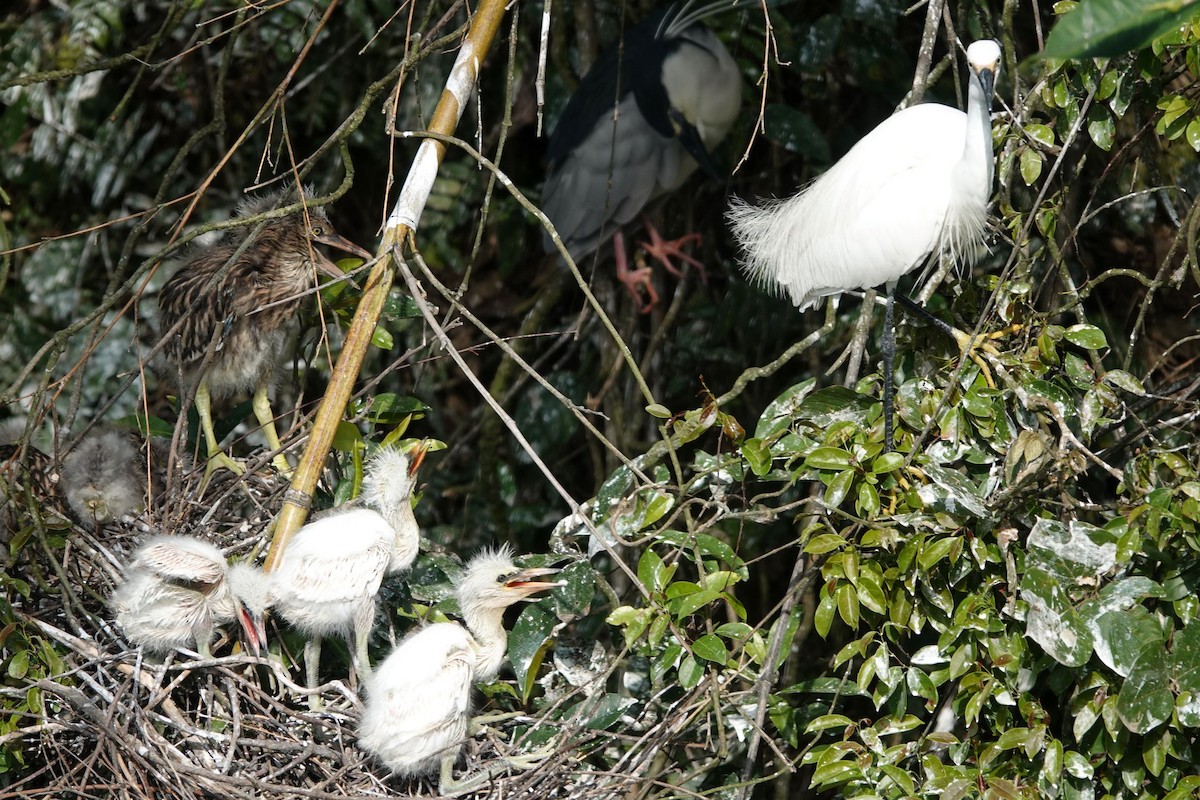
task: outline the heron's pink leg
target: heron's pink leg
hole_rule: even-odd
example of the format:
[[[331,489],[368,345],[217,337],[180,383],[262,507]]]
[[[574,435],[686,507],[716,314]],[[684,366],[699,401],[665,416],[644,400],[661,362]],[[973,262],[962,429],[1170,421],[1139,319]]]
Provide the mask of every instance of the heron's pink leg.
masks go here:
[[[683,245],[693,242],[699,244],[702,240],[701,234],[694,232],[674,240],[666,241],[652,224],[644,218],[643,223],[651,241],[640,243],[640,247],[648,254],[657,260],[668,272],[680,278],[683,272],[673,263],[672,259],[682,260],[696,268],[699,273],[702,282],[707,283],[706,271],[703,263],[681,250]]]
[[[630,270],[623,235],[619,231],[613,235],[614,256],[616,264],[617,279],[622,282],[633,299],[636,307],[642,313],[647,313],[655,306],[659,298],[651,280],[653,275],[652,269],[644,266],[634,270]],[[648,300],[643,301],[639,286],[644,287]]]

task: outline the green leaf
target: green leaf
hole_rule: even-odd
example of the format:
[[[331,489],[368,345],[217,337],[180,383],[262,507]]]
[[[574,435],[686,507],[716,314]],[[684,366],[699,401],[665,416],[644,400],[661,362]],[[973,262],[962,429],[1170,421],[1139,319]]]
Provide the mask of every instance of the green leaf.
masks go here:
[[[660,404],[650,404],[645,409],[648,414],[659,419],[669,419],[672,415],[669,409]]]
[[[1109,370],[1104,375],[1102,380],[1106,383],[1114,387],[1133,394],[1140,395],[1145,395],[1145,388],[1141,381],[1131,374],[1123,370]]]
[[[377,325],[372,334],[371,343],[376,347],[386,351],[391,351],[394,347],[394,336],[382,325]]]
[[[880,454],[871,464],[871,471],[876,474],[885,474],[901,468],[904,464],[905,458],[903,454],[894,451],[891,451]]]
[[[765,477],[771,469],[772,457],[769,445],[761,438],[749,438],[744,440],[740,448],[743,456],[756,476]]]
[[[814,626],[819,635],[823,638],[827,637],[832,625],[836,609],[836,603],[833,596],[823,588],[821,594],[821,598],[814,616]]]
[[[808,114],[789,106],[777,103],[769,103],[763,112],[763,129],[767,138],[779,144],[786,149],[808,158],[818,163],[829,163],[832,159],[829,147],[820,129]]]
[[[365,448],[365,442],[361,433],[355,425],[349,422],[341,421],[338,425],[333,440],[332,447],[340,452],[353,453],[359,447]]]
[[[805,733],[814,733],[833,728],[841,729],[854,728],[854,722],[849,717],[839,714],[825,714],[814,719],[805,727]]]
[[[557,618],[542,606],[536,604],[526,607],[517,620],[508,638],[509,658],[516,676],[522,703],[527,702],[533,691],[536,682],[537,674],[544,657],[552,645],[551,634],[557,622]]]
[[[13,655],[8,664],[7,671],[8,676],[14,679],[20,680],[25,678],[29,670],[30,654],[28,650],[20,650]]]
[[[818,447],[809,453],[805,460],[805,465],[817,469],[844,470],[851,466],[854,460],[852,454],[842,448],[826,447]]]
[[[1107,348],[1108,344],[1104,333],[1097,326],[1080,323],[1067,328],[1063,335],[1066,340],[1080,347],[1091,350],[1099,350]]]
[[[671,601],[667,608],[679,619],[683,619],[693,614],[702,608],[722,598],[722,593],[711,589],[699,590]]]
[[[594,730],[606,730],[616,723],[627,709],[637,701],[632,698],[613,693],[605,693],[591,711],[590,715],[585,724],[587,728]]]
[[[1137,663],[1129,676],[1124,682],[1118,695],[1117,710],[1121,722],[1131,731],[1138,734],[1147,733],[1170,719],[1174,704],[1170,686],[1171,677],[1167,662],[1160,653],[1147,651]]]
[[[816,386],[816,378],[811,378],[791,387],[769,404],[760,417],[755,428],[754,437],[765,440],[787,429],[791,424],[794,415],[801,404]]]
[[[1041,153],[1031,148],[1026,147],[1020,151],[1019,162],[1020,173],[1026,186],[1030,186],[1034,185],[1040,176],[1042,169],[1044,158]]]
[[[1174,0],[1170,2],[1147,2],[1143,0],[1087,0],[1061,18],[1051,31],[1041,58],[1069,59],[1114,57],[1146,47],[1155,39],[1174,28],[1195,18],[1198,10],[1194,0]]]
[[[859,604],[856,590],[852,585],[847,583],[840,585],[837,591],[837,603],[839,615],[850,628],[856,629],[859,621]]]
[[[729,622],[721,625],[716,628],[714,632],[717,635],[732,641],[746,641],[754,633],[754,629],[748,624],[743,622]]]
[[[1114,143],[1116,124],[1109,110],[1102,105],[1096,104],[1089,108],[1087,128],[1089,136],[1100,150],[1110,151]]]
[[[847,469],[838,473],[830,480],[824,496],[824,503],[830,509],[839,507],[846,497],[853,484],[855,474],[853,470]]]
[[[1047,148],[1052,148],[1055,144],[1055,135],[1053,129],[1047,125],[1032,123],[1023,128],[1024,133],[1039,144]]]
[[[871,406],[878,401],[872,398],[858,393],[844,387],[835,386],[825,388],[813,393],[802,401],[796,411],[796,417],[811,423],[819,429],[824,430],[839,422],[852,422],[861,427],[866,427]]]
[[[695,656],[709,662],[725,665],[728,659],[728,650],[724,641],[714,634],[706,634],[695,641],[692,646],[692,650]]]
[[[638,578],[650,593],[662,592],[674,571],[674,567],[668,567],[660,556],[651,548],[647,548],[640,558],[637,570]]]
[[[688,655],[683,658],[678,671],[680,686],[685,689],[690,689],[695,687],[703,677],[704,673],[704,667],[699,664],[692,655]]]
[[[1189,122],[1185,130],[1185,139],[1190,146],[1196,151],[1200,152],[1200,117],[1196,117]]]
[[[624,636],[627,647],[631,645],[640,638],[650,623],[652,610],[644,608],[635,608],[631,606],[622,606],[610,612],[606,620],[608,624],[624,628]]]
[[[870,519],[877,516],[881,508],[878,492],[872,484],[866,482],[859,484],[858,498],[856,504],[856,509],[860,515]]]
[[[804,552],[812,554],[821,554],[833,551],[843,546],[848,542],[841,535],[829,533],[816,536],[809,540],[804,547]]]

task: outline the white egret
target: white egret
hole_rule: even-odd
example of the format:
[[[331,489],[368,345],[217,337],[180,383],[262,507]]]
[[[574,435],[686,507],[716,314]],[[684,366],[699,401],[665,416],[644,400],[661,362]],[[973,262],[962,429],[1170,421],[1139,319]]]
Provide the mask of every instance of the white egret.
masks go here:
[[[557,123],[548,145],[548,172],[541,205],[576,262],[593,252],[604,238],[613,236],[617,273],[640,309],[647,310],[658,300],[648,267],[630,271],[621,230],[655,198],[680,187],[698,165],[715,180],[723,180],[709,153],[727,135],[740,109],[742,82],[739,69],[722,42],[699,20],[739,5],[725,0],[696,8],[689,1],[662,8],[624,34],[622,46],[605,50],[579,84]],[[672,255],[700,264],[679,252],[679,244],[698,235],[667,243],[647,224],[653,242],[645,248],[677,276],[679,272],[669,260]],[[547,232],[542,239],[546,252],[554,252],[554,243]],[[643,302],[638,286],[645,288],[649,302]]]
[[[359,746],[403,778],[431,774],[441,766],[440,785],[444,791],[455,784],[452,769],[466,738],[472,707],[472,684],[496,677],[507,655],[507,634],[502,622],[505,609],[537,592],[560,584],[536,580],[557,570],[546,568],[519,569],[513,564],[511,549],[507,548],[482,552],[469,562],[455,589],[465,625],[439,622],[412,633],[395,648],[366,685],[366,698],[359,730]]]
[[[814,306],[823,298],[851,290],[886,285],[887,298],[883,344],[885,439],[887,449],[892,447],[892,362],[894,354],[893,304],[897,279],[928,261],[970,262],[983,249],[988,203],[992,189],[994,166],[990,116],[993,86],[1000,69],[1001,48],[995,40],[974,41],[966,52],[970,71],[966,113],[941,104],[920,104],[904,109],[878,125],[830,169],[795,196],[757,208],[735,200],[727,217],[745,253],[744,268],[751,279],[785,290],[801,311]],[[965,351],[970,344],[966,334],[950,329]],[[902,296],[900,301],[921,310]]]
[[[151,652],[162,653],[192,644],[203,657],[211,657],[211,644],[216,628],[237,619],[253,652],[258,653],[267,646],[262,617],[269,602],[268,582],[260,570],[246,563],[228,564],[220,551],[208,542],[185,536],[161,535],[152,538],[137,550],[125,570],[125,578],[111,597],[117,621],[130,641]]]
[[[308,688],[315,689],[318,683],[321,638],[336,634],[344,636],[351,646],[355,673],[364,680],[371,672],[368,656],[368,640],[375,616],[375,600],[384,575],[408,569],[418,556],[420,532],[410,503],[417,470],[427,449],[421,444],[410,458],[397,448],[382,448],[367,464],[360,504],[341,507],[303,527],[288,543],[272,576],[273,608],[295,628],[309,637],[304,654]],[[309,701],[315,709],[320,702],[314,697]]]

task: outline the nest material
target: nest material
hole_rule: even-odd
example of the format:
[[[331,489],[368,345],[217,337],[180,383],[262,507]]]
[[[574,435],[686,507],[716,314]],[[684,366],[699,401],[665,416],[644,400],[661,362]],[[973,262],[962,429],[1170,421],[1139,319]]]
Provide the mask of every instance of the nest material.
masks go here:
[[[240,482],[227,475],[209,487],[210,502],[157,500],[133,528],[109,525],[93,531],[70,523],[50,508],[20,508],[13,521],[19,526],[6,572],[28,583],[28,591],[8,592],[15,632],[4,640],[4,658],[9,665],[19,646],[28,651],[30,667],[18,677],[10,667],[1,702],[9,709],[27,704],[0,733],[0,747],[19,752],[24,763],[13,766],[4,796],[60,796],[65,788],[85,797],[126,798],[320,798],[436,794],[436,783],[394,779],[354,746],[361,703],[343,679],[322,686],[325,711],[311,714],[292,652],[262,660],[234,650],[230,642],[218,641],[213,651],[223,655],[203,662],[177,653],[158,663],[129,646],[112,620],[107,601],[120,578],[120,566],[148,533],[162,530],[156,520],[172,520],[172,531],[202,536],[236,557],[251,556],[265,545],[264,533],[284,487],[260,478]],[[586,729],[586,714],[567,724],[558,721],[536,767],[508,767],[522,760],[519,734],[538,730],[537,720],[523,716],[483,730],[471,740],[455,774],[483,773],[491,776],[467,796],[513,795],[617,797],[644,782],[660,746],[672,740],[674,723],[668,718],[648,720],[638,736],[621,744],[620,771],[592,770],[580,756],[614,745],[613,734]],[[546,711],[560,710],[583,698],[583,691],[561,684]],[[270,638],[282,642],[278,627]]]

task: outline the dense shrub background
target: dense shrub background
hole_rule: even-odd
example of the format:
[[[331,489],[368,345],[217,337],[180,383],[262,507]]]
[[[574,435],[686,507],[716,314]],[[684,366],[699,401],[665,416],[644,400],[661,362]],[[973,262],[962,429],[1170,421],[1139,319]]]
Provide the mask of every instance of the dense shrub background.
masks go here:
[[[541,253],[537,222],[462,150],[450,150],[416,238],[421,258],[491,332],[518,340],[525,356],[573,409],[503,362],[489,336],[430,286],[429,295],[470,367],[502,400],[526,438],[600,533],[592,534],[428,334],[412,299],[395,290],[335,455],[344,469],[362,436],[377,440],[416,410],[406,433],[447,442],[431,459],[419,512],[432,548],[466,555],[484,543],[512,541],[520,551],[580,555],[556,600],[527,609],[512,640],[516,681],[492,701],[584,725],[576,761],[559,779],[581,791],[608,775],[627,775],[644,798],[754,792],[760,797],[1191,797],[1200,785],[1200,616],[1197,334],[1200,26],[1178,23],[1143,48],[1131,39],[1118,56],[1037,60],[1047,34],[1073,4],[951,0],[934,20],[938,38],[925,99],[958,104],[964,68],[945,38],[998,37],[1006,56],[997,90],[995,227],[982,263],[929,289],[928,307],[964,329],[999,333],[981,367],[920,321],[900,327],[898,451],[883,453],[876,323],[865,329],[866,359],[838,360],[859,330],[860,302],[805,314],[745,283],[721,219],[726,196],[786,195],[824,170],[910,92],[926,14],[897,0],[786,4],[731,12],[710,19],[746,73],[744,114],[718,156],[735,170],[725,186],[697,178],[655,213],[667,231],[700,230],[707,278],[657,279],[665,301],[655,314],[640,316],[613,283],[607,258],[582,265],[643,381],[575,288]],[[175,397],[149,363],[158,334],[154,293],[174,264],[231,214],[246,188],[300,170],[321,195],[342,187],[332,215],[343,235],[371,246],[416,148],[388,131],[424,128],[468,19],[462,4],[353,2],[264,5],[88,0],[21,3],[0,22],[0,202],[0,413],[26,422],[34,444],[50,451],[94,418],[175,421]],[[460,131],[536,202],[546,137],[586,65],[648,6],[583,0],[554,4],[543,110],[535,96],[542,4],[515,3]],[[0,782],[29,775],[42,721],[55,715],[43,684],[71,673],[70,655],[27,623],[34,582],[17,557],[25,546],[62,554],[71,529],[37,524],[11,537],[0,616],[6,714],[0,722]],[[328,352],[315,331],[304,336],[277,410],[312,411],[358,292],[326,292]],[[247,415],[227,407],[226,429]]]

